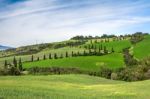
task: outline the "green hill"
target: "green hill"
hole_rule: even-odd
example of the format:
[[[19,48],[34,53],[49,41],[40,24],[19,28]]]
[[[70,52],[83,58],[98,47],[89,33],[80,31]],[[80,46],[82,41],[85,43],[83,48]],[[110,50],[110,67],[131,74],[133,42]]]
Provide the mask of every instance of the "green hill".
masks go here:
[[[55,67],[72,67],[82,69],[80,70],[96,71],[100,69],[100,66],[108,66],[108,67],[113,69],[122,67],[124,66],[123,55],[118,53],[112,53],[114,54],[110,54],[102,56],[86,56],[74,57],[59,59],[54,59],[48,60],[50,59],[38,61],[32,62],[25,62],[23,65],[24,68],[30,68],[35,66],[42,67],[52,67],[50,66]]]
[[[92,43],[95,45],[96,45],[97,48],[102,45],[103,47],[106,46],[106,47],[110,52],[112,48],[113,47],[115,51],[116,52],[120,52],[118,53],[122,52],[123,49],[131,46],[131,44],[129,40],[122,40],[120,41],[114,41],[104,42]],[[90,43],[88,43],[83,46],[85,46],[90,44],[91,45]]]
[[[133,54],[136,58],[141,59],[146,58],[144,57],[150,56],[150,35],[146,36],[144,40],[136,44],[133,48]]]
[[[137,82],[129,82],[117,81],[109,80],[98,77],[94,77],[82,75],[52,75],[50,76],[10,76],[4,77],[3,75],[0,79],[0,97],[6,99],[149,99],[150,95],[149,93],[150,91],[150,80]]]

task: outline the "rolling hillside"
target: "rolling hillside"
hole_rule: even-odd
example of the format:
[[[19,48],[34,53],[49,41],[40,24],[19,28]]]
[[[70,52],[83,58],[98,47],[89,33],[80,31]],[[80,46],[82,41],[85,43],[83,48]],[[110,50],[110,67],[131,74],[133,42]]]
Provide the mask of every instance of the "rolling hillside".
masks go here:
[[[86,56],[74,57],[68,58],[58,59],[54,59],[48,60],[50,59],[38,61],[32,62],[27,62],[23,64],[24,69],[25,68],[29,68],[37,66],[40,67],[67,67],[65,68],[69,67],[72,68],[70,67],[78,68],[82,70],[95,71],[99,70],[101,66],[108,66],[110,68],[114,69],[122,67],[125,65],[123,59],[123,55],[118,53],[114,53],[112,54],[101,56]]]
[[[136,44],[133,48],[133,54],[136,58],[141,59],[146,58],[144,57],[150,56],[150,35],[146,36],[144,40]]]
[[[133,83],[128,82],[116,81],[104,79],[105,78],[87,76],[83,75],[53,75],[49,76],[20,76],[16,77],[12,76],[2,77],[0,79],[0,97],[6,99],[149,99],[150,95],[149,93],[150,89],[150,80],[137,82],[131,82]]]

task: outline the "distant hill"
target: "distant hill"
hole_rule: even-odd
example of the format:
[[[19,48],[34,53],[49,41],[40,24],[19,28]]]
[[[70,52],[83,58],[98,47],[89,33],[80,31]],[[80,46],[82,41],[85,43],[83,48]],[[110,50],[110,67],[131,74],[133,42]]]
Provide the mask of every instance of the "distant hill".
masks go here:
[[[4,50],[12,48],[12,47],[0,45],[0,50]]]

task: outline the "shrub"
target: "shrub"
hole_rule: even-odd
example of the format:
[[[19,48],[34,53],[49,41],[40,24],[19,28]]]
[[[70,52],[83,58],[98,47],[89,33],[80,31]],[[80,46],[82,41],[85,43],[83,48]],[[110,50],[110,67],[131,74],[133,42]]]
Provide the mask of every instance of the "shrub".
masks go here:
[[[118,78],[118,77],[117,73],[111,73],[111,79],[113,80],[117,80]]]

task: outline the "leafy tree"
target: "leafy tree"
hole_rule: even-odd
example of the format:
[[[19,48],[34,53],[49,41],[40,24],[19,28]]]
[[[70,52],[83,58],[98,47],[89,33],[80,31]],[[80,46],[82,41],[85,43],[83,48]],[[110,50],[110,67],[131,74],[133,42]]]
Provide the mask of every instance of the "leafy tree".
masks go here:
[[[19,59],[19,64],[18,62],[19,68],[19,69],[21,72],[23,68],[22,67],[22,62],[20,57]]]

